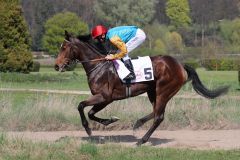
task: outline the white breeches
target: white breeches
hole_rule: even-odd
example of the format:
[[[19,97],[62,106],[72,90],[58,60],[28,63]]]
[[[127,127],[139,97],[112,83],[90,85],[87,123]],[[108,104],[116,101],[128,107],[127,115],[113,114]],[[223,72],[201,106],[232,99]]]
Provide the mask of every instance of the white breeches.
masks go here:
[[[128,53],[135,49],[136,48],[145,41],[146,37],[146,34],[141,29],[137,29],[137,31],[135,37],[134,37],[127,42],[126,45],[127,49],[127,53],[123,58],[124,61],[128,59],[130,59],[130,56],[129,58]]]

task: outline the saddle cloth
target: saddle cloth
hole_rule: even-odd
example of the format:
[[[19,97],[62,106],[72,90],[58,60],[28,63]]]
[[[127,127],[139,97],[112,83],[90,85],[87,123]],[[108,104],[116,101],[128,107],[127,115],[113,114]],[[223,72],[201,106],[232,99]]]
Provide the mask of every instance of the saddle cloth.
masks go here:
[[[144,56],[146,57],[138,57],[138,59],[135,59],[131,60],[134,68],[135,76],[136,74],[136,79],[131,81],[131,83],[141,82],[145,81],[149,81],[154,80],[153,69],[151,60],[149,56]],[[125,80],[123,80],[130,72],[125,66],[123,62],[120,60],[114,60],[113,62],[120,79],[121,79],[124,84],[125,82]]]

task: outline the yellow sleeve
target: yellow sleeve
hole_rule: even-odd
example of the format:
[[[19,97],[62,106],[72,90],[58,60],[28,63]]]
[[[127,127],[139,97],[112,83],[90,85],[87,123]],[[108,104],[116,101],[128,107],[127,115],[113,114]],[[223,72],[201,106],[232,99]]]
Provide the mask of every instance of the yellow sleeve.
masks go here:
[[[126,44],[119,38],[121,37],[115,36],[110,39],[110,40],[112,44],[116,46],[119,50],[120,52],[114,55],[114,58],[117,59],[123,58],[127,53],[127,49]]]

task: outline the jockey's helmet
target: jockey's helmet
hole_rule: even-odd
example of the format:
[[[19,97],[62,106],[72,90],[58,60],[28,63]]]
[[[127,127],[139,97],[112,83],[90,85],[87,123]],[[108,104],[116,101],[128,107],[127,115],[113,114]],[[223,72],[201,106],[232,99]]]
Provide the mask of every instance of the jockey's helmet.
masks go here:
[[[101,25],[99,25],[95,26],[92,30],[92,36],[95,40],[98,36],[100,36],[107,33],[107,28]]]

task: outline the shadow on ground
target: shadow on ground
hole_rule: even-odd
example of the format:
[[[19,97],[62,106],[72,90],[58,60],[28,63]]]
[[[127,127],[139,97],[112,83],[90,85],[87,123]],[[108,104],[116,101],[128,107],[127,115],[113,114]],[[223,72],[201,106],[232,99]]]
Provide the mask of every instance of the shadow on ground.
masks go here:
[[[140,139],[132,135],[112,135],[108,136],[96,136],[86,137],[82,137],[81,140],[87,141],[93,143],[99,144],[103,144],[108,142],[113,143],[132,143],[136,142],[137,143]],[[154,146],[163,144],[168,143],[174,141],[174,139],[163,139],[155,138],[151,138],[147,141],[149,142]]]

